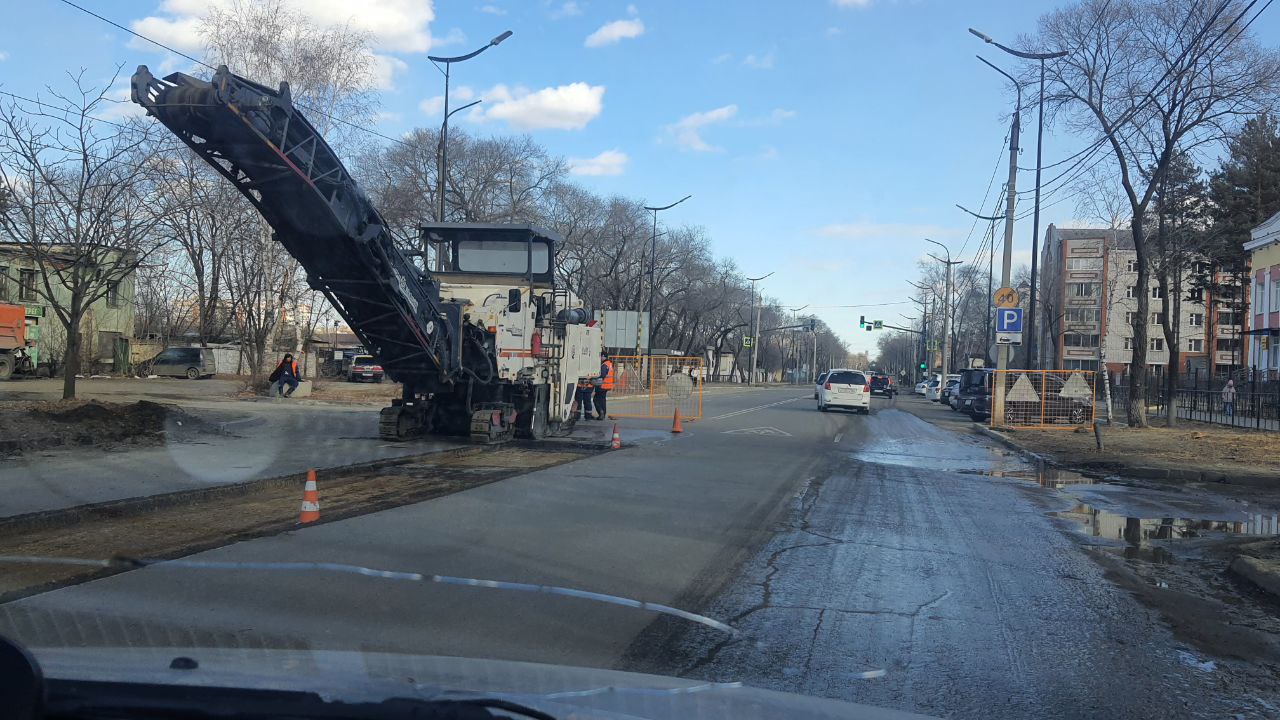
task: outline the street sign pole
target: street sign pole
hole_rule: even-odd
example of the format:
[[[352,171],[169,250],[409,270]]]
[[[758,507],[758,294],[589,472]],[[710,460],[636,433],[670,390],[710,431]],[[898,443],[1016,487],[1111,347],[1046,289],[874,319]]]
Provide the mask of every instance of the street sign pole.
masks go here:
[[[1021,108],[1017,107],[1013,113],[1009,144],[1010,148],[1002,264],[1001,288],[1009,288],[1011,281],[1012,247],[1015,217],[1017,164],[1020,124],[1019,118]],[[1003,427],[1006,423],[1004,373],[1009,367],[1010,348],[1008,345],[998,345],[997,353],[997,376],[993,386],[992,412],[991,421],[994,427]]]

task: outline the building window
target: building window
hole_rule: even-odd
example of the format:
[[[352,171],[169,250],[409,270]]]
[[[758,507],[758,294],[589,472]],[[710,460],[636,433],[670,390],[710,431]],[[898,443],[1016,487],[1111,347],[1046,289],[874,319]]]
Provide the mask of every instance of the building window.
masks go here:
[[[1097,348],[1099,343],[1099,334],[1064,333],[1063,338],[1063,345],[1067,348]]]
[[[1132,337],[1125,337],[1123,340],[1123,348],[1126,350],[1132,350]]]
[[[1131,285],[1126,288],[1126,298],[1137,298],[1137,285]]]
[[[19,276],[18,299],[21,301],[32,301],[36,300],[35,283],[35,270],[19,270]]]
[[[1269,308],[1271,312],[1280,311],[1280,280],[1272,280],[1271,285],[1270,301]]]
[[[1164,317],[1164,312],[1155,312],[1151,314],[1151,325],[1159,325],[1163,323]]]
[[[1192,302],[1204,303],[1204,292],[1202,288],[1193,288],[1188,293],[1188,299]]]
[[[1215,349],[1219,352],[1234,352],[1239,350],[1240,346],[1240,342],[1238,338],[1217,338],[1215,344]]]
[[[1203,339],[1197,338],[1192,338],[1187,340],[1187,351],[1197,353],[1203,352]]]
[[[1068,294],[1073,297],[1094,297],[1097,284],[1088,282],[1083,283],[1068,283],[1067,288]]]
[[[1266,305],[1265,286],[1261,283],[1255,283],[1253,287],[1253,298],[1252,305],[1256,312],[1261,312]]]
[[[1150,338],[1150,349],[1153,351],[1164,351],[1164,342],[1162,338]]]
[[[1069,258],[1067,261],[1067,271],[1082,271],[1099,270],[1101,267],[1101,258]]]
[[[1220,325],[1231,326],[1239,324],[1239,319],[1236,312],[1229,311],[1220,311],[1217,316],[1217,324]]]
[[[1154,299],[1160,299],[1164,297],[1163,291],[1159,285],[1153,285],[1151,289],[1151,297]]]
[[[120,283],[117,281],[110,283],[107,288],[106,301],[107,306],[111,308],[118,308],[120,305]]]
[[[9,289],[9,279],[8,274],[9,268],[6,266],[0,266],[0,302],[6,302],[10,300]]]
[[[1205,317],[1203,313],[1192,313],[1188,315],[1188,325],[1195,327],[1203,327]]]
[[[1136,259],[1128,259],[1126,266],[1126,270],[1129,272],[1138,272],[1138,263]]]
[[[1101,310],[1097,308],[1068,308],[1065,313],[1064,318],[1067,323],[1096,323],[1100,321],[1101,317]]]
[[[1126,324],[1132,326],[1133,323],[1136,316],[1136,312],[1129,311],[1125,313],[1125,318]]]

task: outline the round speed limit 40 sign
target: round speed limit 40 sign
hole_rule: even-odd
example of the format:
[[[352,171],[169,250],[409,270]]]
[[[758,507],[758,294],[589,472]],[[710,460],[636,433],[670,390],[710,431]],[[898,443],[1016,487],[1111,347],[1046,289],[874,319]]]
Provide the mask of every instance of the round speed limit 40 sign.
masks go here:
[[[1006,287],[1002,287],[994,292],[993,297],[993,303],[996,307],[1007,308],[1017,307],[1021,299],[1019,293],[1012,288]]]

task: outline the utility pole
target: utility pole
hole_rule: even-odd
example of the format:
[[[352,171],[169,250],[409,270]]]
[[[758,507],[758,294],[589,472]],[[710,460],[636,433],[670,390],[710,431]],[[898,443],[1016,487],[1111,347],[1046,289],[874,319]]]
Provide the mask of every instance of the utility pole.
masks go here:
[[[756,306],[756,283],[771,276],[775,272],[771,272],[758,278],[747,278],[752,282],[751,305],[753,320],[752,342],[751,349],[751,359],[749,385],[754,385],[756,380],[757,362],[757,351],[759,343],[759,311]]]
[[[666,206],[657,207],[644,205],[644,209],[653,212],[653,230],[651,240],[650,258],[648,275],[649,287],[648,307],[647,311],[649,315],[648,320],[645,324],[646,330],[646,353],[652,356],[652,335],[651,330],[654,319],[653,314],[655,291],[656,246],[657,230],[657,218],[658,212],[669,209],[689,199],[692,195],[687,195],[679,200]]]
[[[1017,81],[1010,75],[979,56],[978,59],[1008,79],[1015,87],[1017,100],[1011,123],[1009,146],[1010,150],[1005,217],[1004,245],[1002,262],[1001,287],[1009,287],[1011,279],[1012,247],[1015,221],[1017,162],[1019,142],[1021,102],[1021,88]],[[993,383],[994,388],[992,406],[992,425],[998,427],[1006,425],[1005,390],[1004,375],[1000,374],[997,382]],[[1001,344],[997,348],[997,371],[1005,371],[1009,370],[1010,345]]]
[[[987,216],[976,213],[956,203],[956,207],[978,219],[986,220],[990,222],[987,235],[987,240],[991,245],[988,254],[989,265],[988,270],[988,298],[992,298],[994,293],[993,280],[995,222],[1004,219],[1005,215],[993,216]],[[986,315],[986,348],[990,348],[993,342],[993,326],[994,316],[988,303]],[[988,356],[988,361],[992,359]]]
[[[945,264],[945,287],[943,301],[943,336],[941,366],[941,380],[939,392],[946,387],[950,358],[952,311],[952,282],[953,275],[952,266],[963,262],[958,260],[952,260],[949,249],[941,243],[926,238],[926,241],[943,248],[946,253],[946,260],[930,254],[934,259]]]

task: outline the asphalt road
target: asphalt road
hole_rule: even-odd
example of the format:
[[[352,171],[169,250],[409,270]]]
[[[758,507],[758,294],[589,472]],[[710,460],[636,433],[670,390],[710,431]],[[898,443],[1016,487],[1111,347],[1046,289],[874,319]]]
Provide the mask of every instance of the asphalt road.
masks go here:
[[[539,593],[403,581],[325,572],[251,568],[199,570],[154,566],[0,606],[0,627],[43,645],[275,646],[383,650],[625,668],[756,685],[945,716],[1062,717],[1264,717],[1280,706],[1275,689],[1241,683],[1229,663],[1202,657],[1179,643],[1156,615],[1109,581],[1070,528],[1047,512],[1071,505],[1058,491],[987,471],[1016,472],[1021,464],[969,434],[942,429],[896,407],[921,400],[876,401],[872,416],[815,412],[811,392],[788,388],[708,394],[703,418],[675,437],[658,421],[628,421],[622,429],[629,448],[409,506],[199,553],[193,559],[244,562],[321,561],[400,571],[568,586],[673,605],[727,620],[746,634],[736,639],[685,621],[660,618],[652,612]]]

